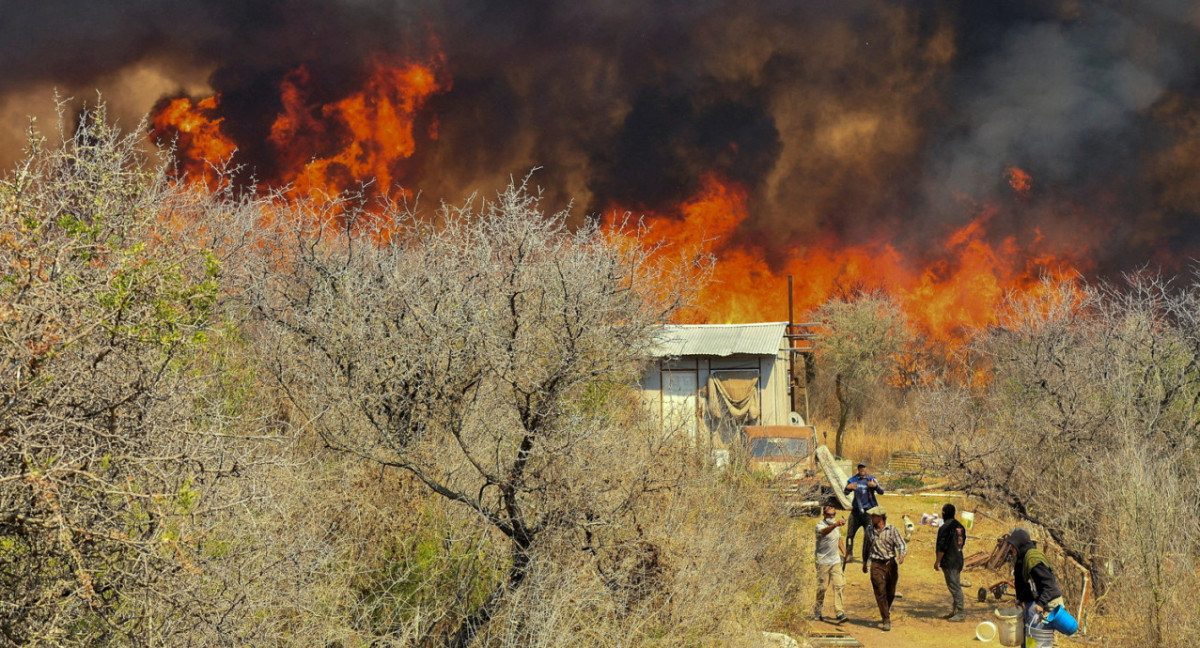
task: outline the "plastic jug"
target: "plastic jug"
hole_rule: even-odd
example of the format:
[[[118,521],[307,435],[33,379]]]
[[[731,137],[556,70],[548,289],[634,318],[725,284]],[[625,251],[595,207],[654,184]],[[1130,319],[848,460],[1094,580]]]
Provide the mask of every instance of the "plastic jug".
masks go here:
[[[1060,605],[1054,609],[1046,616],[1045,626],[1066,635],[1072,635],[1078,630],[1078,621],[1070,614],[1065,605]]]

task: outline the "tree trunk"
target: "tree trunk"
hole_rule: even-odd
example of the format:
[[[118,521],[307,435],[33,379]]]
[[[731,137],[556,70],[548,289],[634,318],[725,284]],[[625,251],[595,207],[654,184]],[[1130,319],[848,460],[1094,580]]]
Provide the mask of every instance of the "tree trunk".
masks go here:
[[[517,499],[516,490],[510,485],[502,487],[504,506],[508,514],[510,534],[512,563],[506,580],[495,588],[475,611],[463,619],[458,628],[445,642],[446,648],[466,648],[472,644],[478,632],[489,623],[503,602],[508,593],[519,588],[527,576],[531,558],[530,551],[536,531],[532,530],[526,522],[524,513]],[[532,443],[532,435],[526,435],[509,477],[515,482],[521,477]]]
[[[513,538],[513,563],[506,581],[495,588],[488,596],[480,607],[463,619],[456,631],[448,637],[444,644],[448,648],[468,648],[480,630],[489,623],[508,593],[518,588],[522,583],[528,574],[528,568],[531,561],[529,550],[531,542],[530,538],[519,539]]]

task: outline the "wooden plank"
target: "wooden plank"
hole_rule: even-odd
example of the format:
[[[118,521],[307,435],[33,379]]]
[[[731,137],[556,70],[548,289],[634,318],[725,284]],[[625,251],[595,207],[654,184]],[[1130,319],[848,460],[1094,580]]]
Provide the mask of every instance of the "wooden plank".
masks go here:
[[[965,559],[964,568],[974,568],[986,564],[992,554],[985,552],[978,552]]]
[[[851,501],[844,489],[848,479],[837,465],[832,454],[826,446],[817,446],[816,459],[842,508],[848,511],[851,507]]]
[[[816,648],[851,647],[861,647],[865,645],[862,642],[845,632],[819,629],[811,632],[807,638],[806,645]]]

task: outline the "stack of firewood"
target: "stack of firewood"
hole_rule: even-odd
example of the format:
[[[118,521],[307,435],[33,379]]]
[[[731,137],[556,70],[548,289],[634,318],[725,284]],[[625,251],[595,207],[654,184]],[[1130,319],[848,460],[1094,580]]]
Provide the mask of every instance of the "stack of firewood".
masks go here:
[[[1006,561],[1008,552],[1008,545],[1007,544],[1008,534],[1003,534],[997,541],[995,547],[991,553],[983,552],[979,552],[971,555],[965,561],[964,568],[969,569],[984,566],[993,570],[998,570],[1003,567]]]

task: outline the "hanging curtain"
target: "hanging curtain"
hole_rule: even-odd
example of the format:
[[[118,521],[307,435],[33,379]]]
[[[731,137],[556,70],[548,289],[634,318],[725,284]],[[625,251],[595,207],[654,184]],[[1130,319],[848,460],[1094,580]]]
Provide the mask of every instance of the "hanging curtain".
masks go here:
[[[758,390],[759,376],[758,371],[749,370],[745,371],[721,371],[710,374],[708,388],[708,403],[710,416],[718,422],[731,422],[743,425],[752,425],[758,423],[760,414],[760,406]]]

